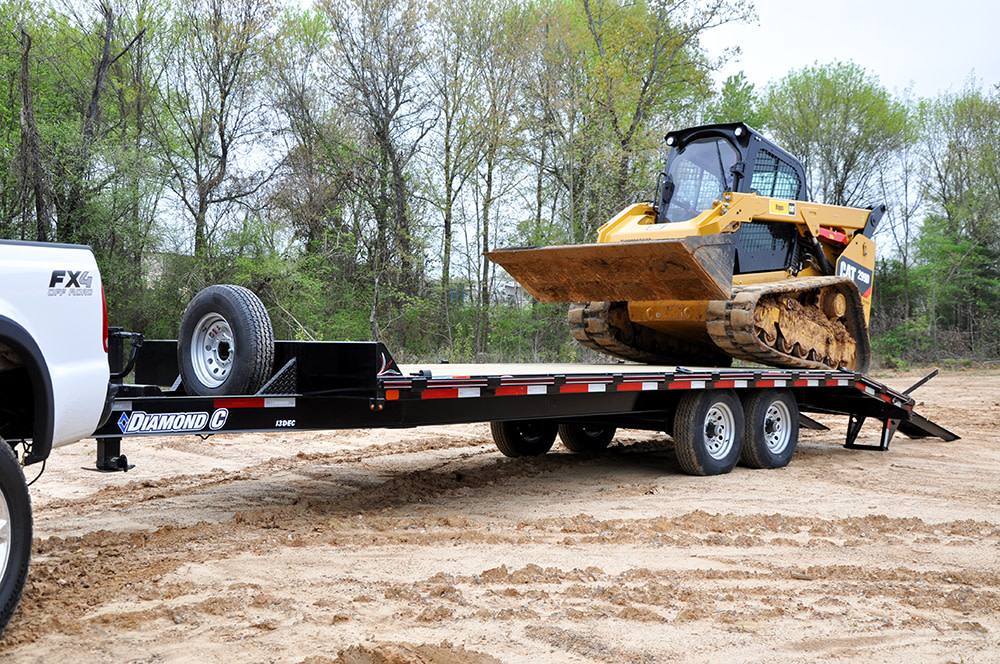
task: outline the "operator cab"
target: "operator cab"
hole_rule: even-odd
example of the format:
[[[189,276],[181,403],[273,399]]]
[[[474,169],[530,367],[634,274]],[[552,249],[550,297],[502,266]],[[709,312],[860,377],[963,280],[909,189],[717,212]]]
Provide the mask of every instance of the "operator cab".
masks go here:
[[[690,220],[707,210],[727,192],[754,193],[761,196],[796,201],[806,200],[804,171],[798,161],[742,122],[695,127],[667,134],[666,141],[670,149],[665,169],[658,182],[656,223],[676,223]],[[782,270],[797,270],[799,233],[793,223],[759,221],[743,225],[736,232],[736,274]]]

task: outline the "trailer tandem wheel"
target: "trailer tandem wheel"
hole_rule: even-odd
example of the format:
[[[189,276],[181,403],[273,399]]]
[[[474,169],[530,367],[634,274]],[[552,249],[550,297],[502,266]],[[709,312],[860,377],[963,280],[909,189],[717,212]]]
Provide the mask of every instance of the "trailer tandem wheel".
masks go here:
[[[554,443],[558,427],[556,423],[548,420],[523,420],[521,421],[509,421],[491,422],[490,426],[493,439],[499,451],[506,456],[514,458],[525,456],[541,456],[548,452]]]
[[[796,399],[790,391],[783,389],[763,389],[750,391],[744,399],[745,431],[740,461],[748,467],[760,469],[770,469],[784,467],[789,463],[796,450],[799,433],[799,412]]]
[[[12,448],[0,437],[0,633],[1,635],[17,607],[23,592],[29,565],[32,541],[32,519],[29,493],[20,464]]]
[[[694,390],[680,399],[675,415],[673,434],[677,459],[685,473],[695,475],[716,475],[730,472],[740,458],[745,425],[742,404],[734,391],[727,389]]]
[[[558,435],[564,446],[574,453],[597,453],[606,449],[615,436],[617,427],[605,425],[562,423],[558,425]]]

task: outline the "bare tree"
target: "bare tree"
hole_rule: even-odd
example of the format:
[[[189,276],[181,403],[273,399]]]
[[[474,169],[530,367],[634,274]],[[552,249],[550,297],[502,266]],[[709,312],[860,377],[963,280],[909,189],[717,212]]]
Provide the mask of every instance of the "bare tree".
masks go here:
[[[417,268],[423,265],[416,259],[408,169],[422,141],[433,125],[433,118],[428,117],[429,97],[422,93],[420,84],[428,57],[421,39],[424,6],[416,0],[321,0],[320,8],[329,19],[335,48],[327,60],[328,71],[336,86],[330,90],[342,103],[344,109],[362,124],[370,149],[362,149],[356,174],[357,194],[366,200],[377,229],[373,260],[375,272],[391,274],[390,285],[397,285],[403,294],[415,294],[418,282]]]
[[[267,134],[268,113],[259,84],[262,77],[276,9],[270,0],[187,0],[177,8],[174,39],[167,60],[169,69],[164,82],[164,113],[157,120],[157,132],[163,159],[170,174],[170,187],[189,214],[194,224],[194,254],[200,257],[207,255],[213,213],[218,218],[234,205],[243,204],[263,187],[273,173],[275,167],[259,144]]]
[[[483,137],[475,121],[478,103],[477,84],[483,71],[478,67],[474,43],[471,39],[479,16],[482,3],[459,0],[446,0],[438,5],[434,20],[433,43],[434,56],[430,59],[428,76],[435,93],[435,101],[438,117],[435,134],[436,144],[432,159],[437,170],[432,187],[431,202],[442,214],[442,279],[443,303],[446,312],[449,305],[455,208],[464,187],[474,173]]]
[[[336,261],[344,269],[357,262],[356,245],[342,211],[353,176],[353,163],[349,157],[352,132],[331,99],[322,93],[318,72],[322,52],[329,38],[323,20],[312,11],[286,13],[281,48],[276,49],[271,60],[271,74],[274,84],[270,102],[284,119],[284,132],[290,142],[272,194],[272,201],[288,218],[297,237],[303,240],[307,254],[319,253]],[[351,277],[350,270],[344,276]]]
[[[899,261],[902,283],[902,319],[909,318],[912,308],[910,273],[921,218],[925,211],[926,191],[920,180],[921,160],[918,152],[920,148],[916,114],[914,104],[908,104],[907,125],[901,133],[900,146],[879,166],[878,181],[882,200],[887,206],[887,217],[876,231],[876,236],[891,236]]]
[[[524,48],[529,32],[526,12],[498,1],[483,3],[474,40],[477,68],[483,73],[478,87],[482,105],[477,122],[482,138],[478,159],[478,176],[475,182],[476,206],[480,244],[479,298],[480,314],[475,343],[478,352],[485,352],[489,331],[489,308],[493,286],[493,265],[484,254],[494,247],[496,229],[498,225],[498,202],[517,184],[515,155],[519,139],[518,114],[521,77],[527,53]]]
[[[19,77],[18,81],[21,93],[20,124],[21,129],[20,170],[24,189],[29,190],[34,199],[35,215],[35,240],[42,242],[47,241],[51,225],[51,218],[49,212],[50,199],[48,177],[42,162],[42,144],[35,117],[31,82],[29,72],[29,57],[32,44],[32,39],[23,26],[19,26],[19,43],[21,47]]]

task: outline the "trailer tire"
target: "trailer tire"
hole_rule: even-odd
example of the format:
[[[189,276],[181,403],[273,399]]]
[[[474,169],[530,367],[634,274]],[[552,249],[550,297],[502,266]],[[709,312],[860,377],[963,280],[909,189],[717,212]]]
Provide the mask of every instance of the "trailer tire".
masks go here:
[[[597,425],[564,423],[558,425],[558,435],[564,446],[574,453],[598,453],[606,449],[613,439],[616,432],[616,427],[603,425]]]
[[[745,430],[741,455],[741,462],[748,467],[759,469],[770,469],[784,467],[789,463],[796,450],[799,434],[799,412],[795,396],[788,390],[767,389],[751,391],[744,400]]]
[[[523,421],[511,421],[491,422],[491,432],[495,443],[499,451],[507,457],[540,456],[548,452],[554,443],[558,427],[555,422],[540,420],[525,420]]]
[[[30,497],[21,466],[12,448],[0,437],[0,634],[2,634],[18,605],[23,592],[28,571],[32,544],[32,519]]]
[[[675,414],[673,435],[678,462],[686,473],[694,475],[716,475],[730,472],[739,461],[745,428],[742,404],[733,390],[700,390],[690,392],[681,398]]]
[[[187,394],[202,396],[217,396],[256,393],[271,376],[274,359],[274,339],[271,321],[262,303],[252,291],[236,285],[214,285],[200,291],[190,302],[182,315],[177,348],[179,371]]]

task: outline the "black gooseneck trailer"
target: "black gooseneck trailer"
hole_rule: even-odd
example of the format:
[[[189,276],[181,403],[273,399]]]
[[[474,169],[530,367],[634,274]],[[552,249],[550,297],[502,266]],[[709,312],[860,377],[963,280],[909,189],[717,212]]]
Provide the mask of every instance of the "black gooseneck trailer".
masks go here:
[[[627,364],[587,365],[397,365],[382,343],[275,341],[273,375],[253,394],[190,396],[178,374],[177,341],[140,341],[122,375],[134,367],[134,382],[120,386],[110,419],[93,435],[98,439],[98,470],[127,470],[127,459],[120,452],[121,438],[146,435],[203,435],[234,432],[408,427],[488,421],[499,450],[510,457],[546,453],[558,435],[573,452],[596,452],[610,444],[617,427],[664,431],[673,437],[680,465],[688,473],[706,475],[729,472],[739,461],[753,468],[786,466],[794,453],[800,427],[826,429],[805,413],[847,415],[846,448],[887,450],[896,431],[913,438],[957,439],[956,435],[916,413],[910,392],[924,381],[901,393],[867,376],[850,371],[662,367]],[[880,444],[867,446],[856,443],[862,425],[869,419],[881,422]],[[112,358],[121,357],[125,335],[113,334]]]

